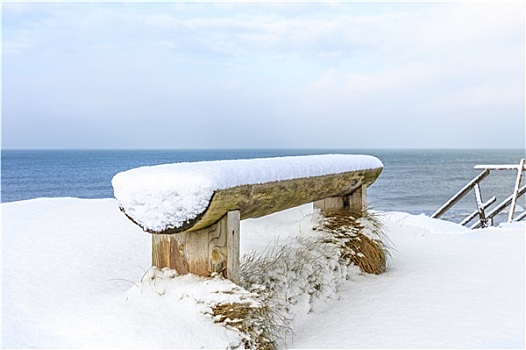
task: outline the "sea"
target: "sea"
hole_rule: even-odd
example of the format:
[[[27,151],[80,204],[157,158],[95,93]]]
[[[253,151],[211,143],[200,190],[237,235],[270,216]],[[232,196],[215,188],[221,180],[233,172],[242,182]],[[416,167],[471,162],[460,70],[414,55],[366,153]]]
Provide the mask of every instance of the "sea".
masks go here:
[[[188,150],[177,149],[173,150],[1,150],[1,199],[3,203],[45,197],[113,198],[112,177],[119,172],[138,167],[171,163],[234,159],[242,159],[319,154],[366,154],[378,157],[384,163],[384,171],[368,191],[368,207],[378,211],[397,211],[419,214],[431,215],[471,180],[482,171],[473,169],[476,165],[497,164],[519,164],[520,159],[525,158],[525,150],[439,149],[208,149]],[[483,202],[496,195],[497,204],[512,194],[518,173],[513,170],[496,170],[480,183]],[[469,193],[441,218],[455,222],[459,222],[476,209],[475,193]],[[526,205],[524,195],[518,202],[517,212],[523,211]],[[507,215],[505,211],[495,221],[504,221]]]

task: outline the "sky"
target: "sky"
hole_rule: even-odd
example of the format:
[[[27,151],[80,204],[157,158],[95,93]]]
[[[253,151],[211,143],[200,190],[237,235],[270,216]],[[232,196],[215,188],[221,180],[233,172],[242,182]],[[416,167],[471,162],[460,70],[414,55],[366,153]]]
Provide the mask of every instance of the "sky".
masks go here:
[[[206,148],[525,148],[525,2],[275,2],[271,3],[233,2],[176,3],[116,2],[2,2],[2,149],[149,149]]]

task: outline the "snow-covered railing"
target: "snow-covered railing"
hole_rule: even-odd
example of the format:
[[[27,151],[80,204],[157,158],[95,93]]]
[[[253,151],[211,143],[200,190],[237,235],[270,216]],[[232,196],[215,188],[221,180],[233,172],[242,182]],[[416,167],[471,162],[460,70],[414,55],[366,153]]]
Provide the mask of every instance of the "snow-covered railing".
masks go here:
[[[239,279],[239,223],[241,219],[259,217],[314,201],[314,206],[322,210],[347,207],[362,210],[366,203],[366,188],[374,182],[383,169],[383,164],[375,157],[364,155],[340,155],[336,154],[241,160],[233,160],[169,164],[132,169],[115,175],[112,181],[113,189],[121,210],[135,223],[145,231],[153,234],[152,258],[154,266],[175,268],[179,273],[192,273],[207,276],[215,272],[222,273],[236,283]]]
[[[526,217],[526,210],[514,218],[517,200],[526,192],[526,185],[520,186],[521,184],[523,173],[526,169],[526,159],[521,159],[518,165],[475,165],[474,170],[484,170],[479,175],[472,180],[434,213],[431,218],[439,218],[473,189],[474,190],[477,207],[477,210],[472,213],[461,222],[462,225],[466,225],[478,215],[479,220],[470,227],[473,229],[483,227],[484,228],[492,225],[493,218],[508,206],[510,206],[508,217],[508,222],[519,221]],[[517,174],[514,189],[512,194],[493,209],[487,215],[485,211],[496,201],[496,196],[485,202],[482,201],[482,196],[480,186],[480,182],[489,175],[491,170],[516,170]]]

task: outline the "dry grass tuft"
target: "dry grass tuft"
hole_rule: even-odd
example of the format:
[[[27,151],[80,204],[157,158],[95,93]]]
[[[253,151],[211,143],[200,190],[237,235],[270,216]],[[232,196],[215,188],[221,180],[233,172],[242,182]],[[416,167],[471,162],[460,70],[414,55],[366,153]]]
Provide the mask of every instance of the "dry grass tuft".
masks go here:
[[[253,295],[252,303],[226,303],[212,306],[212,314],[215,321],[239,332],[242,337],[242,343],[231,348],[260,349],[275,349],[285,344],[289,335],[294,335],[291,326],[297,312],[312,312],[317,300],[329,298],[338,299],[338,292],[345,281],[351,277],[355,270],[349,267],[355,265],[364,273],[379,274],[385,271],[389,252],[381,223],[374,215],[368,212],[358,213],[347,210],[339,210],[323,213],[320,217],[317,229],[321,234],[314,237],[299,237],[284,245],[272,244],[263,251],[253,252],[244,256],[241,265],[241,286]]]
[[[375,217],[366,211],[363,218],[361,213],[357,213],[349,210],[331,210],[323,213],[320,218],[320,225],[319,230],[326,232],[324,239],[326,243],[332,243],[340,246],[340,258],[342,263],[353,264],[359,267],[363,273],[378,274],[384,273],[386,269],[388,252],[387,245],[382,241],[381,230],[381,224]],[[364,227],[361,222],[364,220],[368,221],[372,229],[370,233],[377,237],[371,237],[364,234]]]
[[[339,261],[337,247],[329,244],[324,244],[316,237],[312,238],[300,238],[281,246],[277,241],[269,246],[263,251],[250,253],[244,256],[241,265],[241,286],[250,292],[259,295],[259,302],[267,307],[260,315],[262,321],[260,326],[267,338],[274,340],[273,346],[277,347],[285,345],[288,336],[293,335],[291,326],[298,307],[303,308],[306,304],[311,308],[316,299],[335,297],[338,290],[347,277],[347,269],[342,267]],[[304,312],[313,312],[310,309]]]
[[[360,268],[362,272],[378,275],[386,271],[386,256],[380,245],[373,240],[362,234],[357,234],[355,237],[346,243],[347,250],[342,254],[342,258],[348,259],[354,264]]]
[[[249,313],[252,306],[247,303],[229,303],[225,304],[221,304],[215,305],[212,309],[214,318],[216,322],[221,323],[227,323],[237,329],[243,330],[242,324],[241,320],[245,318]]]
[[[212,307],[212,314],[215,322],[223,324],[228,328],[233,328],[240,332],[243,336],[243,343],[239,344],[245,349],[275,350],[276,346],[274,341],[270,339],[268,332],[266,332],[266,323],[268,323],[269,315],[270,311],[268,306],[255,306],[250,303],[226,303],[216,305]]]

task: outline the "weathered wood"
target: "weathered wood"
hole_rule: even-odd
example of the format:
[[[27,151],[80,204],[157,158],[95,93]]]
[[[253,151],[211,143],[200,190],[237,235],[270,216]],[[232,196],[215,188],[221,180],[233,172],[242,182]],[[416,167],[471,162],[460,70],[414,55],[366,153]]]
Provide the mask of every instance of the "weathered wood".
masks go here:
[[[191,273],[202,276],[210,276],[215,273],[220,274],[236,283],[240,281],[239,257],[240,231],[240,219],[256,218],[311,202],[322,200],[324,208],[350,208],[358,212],[365,208],[367,187],[377,179],[383,168],[379,168],[367,169],[316,176],[242,185],[214,191],[208,203],[208,207],[194,218],[183,222],[179,221],[157,228],[143,226],[126,213],[124,206],[120,209],[135,223],[140,226],[147,232],[152,233],[152,266],[175,269],[180,274]]]
[[[345,209],[349,209],[355,212],[361,212],[365,209],[367,204],[366,197],[367,185],[364,184],[360,186],[353,192],[351,194],[337,197],[331,197],[323,199],[313,202],[313,207],[319,209],[323,212],[334,210]]]
[[[227,214],[227,225],[226,229],[228,237],[227,242],[227,278],[235,283],[239,284],[240,280],[240,212],[238,211],[229,211]]]
[[[333,197],[343,197],[353,193],[358,189],[368,186],[374,182],[381,173],[382,168],[378,168],[335,174],[271,182],[260,184],[245,185],[217,191],[214,194],[206,211],[196,218],[185,223],[182,227],[167,229],[161,232],[150,232],[157,234],[175,234],[179,232],[188,232],[198,230],[209,226],[215,223],[229,211],[240,210],[240,219],[255,218],[323,199]],[[358,203],[366,198],[360,193],[361,199],[355,201]]]
[[[364,211],[367,206],[367,185],[363,184],[361,184],[363,185],[350,195],[349,200],[349,206],[351,210],[360,211]]]
[[[323,212],[337,209],[341,209],[345,208],[345,202],[348,202],[347,196],[342,196],[340,197],[331,197],[323,199],[313,202],[313,204],[314,208],[318,208],[319,209]]]
[[[173,242],[170,235],[153,235],[152,238],[152,265],[160,267],[169,267],[177,265],[171,262],[172,256],[171,251]]]
[[[239,283],[239,234],[240,218],[239,211],[228,211],[224,217],[214,224],[202,229],[191,232],[183,232],[176,234],[152,234],[152,265],[161,268],[167,267],[177,270],[179,274],[191,273],[202,276],[209,276],[213,273],[219,273],[236,283]]]

